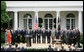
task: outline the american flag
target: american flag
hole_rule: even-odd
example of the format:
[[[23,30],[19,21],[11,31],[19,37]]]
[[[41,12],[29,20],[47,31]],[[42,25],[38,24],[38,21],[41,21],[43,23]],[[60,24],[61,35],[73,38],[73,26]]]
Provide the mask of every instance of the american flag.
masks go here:
[[[35,18],[35,27],[34,27],[37,31],[38,27],[38,24],[37,15]]]

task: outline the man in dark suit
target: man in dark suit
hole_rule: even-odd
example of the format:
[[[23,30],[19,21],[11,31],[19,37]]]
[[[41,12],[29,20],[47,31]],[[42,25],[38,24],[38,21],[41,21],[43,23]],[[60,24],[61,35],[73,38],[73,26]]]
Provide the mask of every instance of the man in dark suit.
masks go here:
[[[79,48],[80,46],[80,32],[78,28],[76,28],[76,39],[78,46]]]
[[[73,36],[73,41],[75,47],[76,41],[76,33],[77,35],[76,29],[73,29],[73,34],[72,32]]]
[[[20,43],[20,35],[21,33],[19,27],[17,30],[17,42]]]
[[[66,40],[65,38],[66,44],[69,44],[69,30],[68,28],[65,32],[65,34]]]
[[[71,45],[72,44],[72,40],[73,38],[71,29],[69,29],[69,39],[68,43]]]
[[[61,32],[57,29],[56,28],[55,33],[56,39],[59,39],[60,33]]]
[[[50,42],[51,31],[48,27],[47,34],[47,40],[49,44]]]
[[[37,43],[41,43],[40,42],[41,31],[40,26],[37,31]]]
[[[45,28],[43,28],[42,33],[42,42],[45,43],[46,37],[46,32]]]
[[[33,42],[34,43],[36,43],[36,32],[35,28],[32,32]]]
[[[12,44],[16,43],[15,42],[15,37],[14,30],[11,29],[12,40]]]
[[[65,36],[65,32],[61,27],[61,33],[62,43],[64,43],[64,42],[65,38],[64,40]]]
[[[17,30],[14,29],[14,33],[15,37],[14,36],[15,42],[16,44],[17,42]]]
[[[25,35],[26,31],[27,30],[23,29],[19,32],[21,32],[22,38],[22,42],[25,43]]]

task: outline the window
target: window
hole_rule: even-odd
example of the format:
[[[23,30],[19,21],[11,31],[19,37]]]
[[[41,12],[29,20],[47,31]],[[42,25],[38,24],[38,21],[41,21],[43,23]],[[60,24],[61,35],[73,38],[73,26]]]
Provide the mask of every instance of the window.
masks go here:
[[[49,29],[48,28],[52,29],[53,27],[53,16],[52,15],[48,13],[48,15],[47,13],[44,17],[44,25],[45,29]]]
[[[33,29],[32,28],[32,18],[31,14],[25,14],[23,20],[24,24],[24,28],[28,29],[27,28]]]
[[[73,13],[69,13],[66,17],[66,28],[69,29],[74,29],[75,27],[75,17]]]

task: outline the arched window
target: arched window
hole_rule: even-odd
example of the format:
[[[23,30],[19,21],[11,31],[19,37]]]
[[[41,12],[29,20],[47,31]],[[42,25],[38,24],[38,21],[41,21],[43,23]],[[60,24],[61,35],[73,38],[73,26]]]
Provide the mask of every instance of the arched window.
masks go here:
[[[53,18],[52,14],[48,13],[46,15],[45,13],[44,20],[44,25],[45,29],[49,29],[48,28],[52,29],[53,27]]]
[[[28,14],[28,13],[24,15],[24,18],[29,18],[27,17],[32,18],[31,14]]]
[[[72,13],[70,13],[66,15],[66,28],[69,29],[74,29],[75,27],[75,15]]]
[[[24,28],[28,29],[27,28],[33,29],[32,28],[32,15],[27,13],[27,15],[26,13],[23,17],[24,24]]]

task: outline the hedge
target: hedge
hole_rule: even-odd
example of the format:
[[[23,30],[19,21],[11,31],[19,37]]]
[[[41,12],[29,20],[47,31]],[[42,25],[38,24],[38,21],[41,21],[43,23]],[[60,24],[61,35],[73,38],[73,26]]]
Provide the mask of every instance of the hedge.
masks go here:
[[[80,37],[80,43],[84,44],[83,43],[83,34],[81,34]]]
[[[1,43],[5,43],[5,32],[1,32]]]

